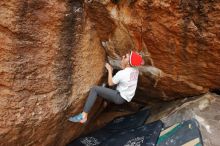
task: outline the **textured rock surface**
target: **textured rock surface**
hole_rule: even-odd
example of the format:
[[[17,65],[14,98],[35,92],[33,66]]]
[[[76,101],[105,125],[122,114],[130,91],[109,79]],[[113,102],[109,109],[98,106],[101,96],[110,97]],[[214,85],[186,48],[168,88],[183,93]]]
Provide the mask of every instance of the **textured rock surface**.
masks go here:
[[[85,99],[91,86],[100,83],[104,71],[105,49],[109,56],[109,61],[114,65],[120,57],[131,49],[142,51],[146,64],[141,70],[139,96],[159,97],[166,100],[204,93],[211,89],[219,88],[220,84],[220,39],[220,1],[208,1],[192,0],[176,1],[166,0],[162,1],[156,0],[114,0],[114,2],[107,0],[56,0],[52,1],[40,0],[0,0],[0,7],[0,129],[0,145],[64,145],[73,138],[79,135],[86,127],[73,124],[67,122],[67,116],[77,113],[81,110]]]
[[[214,1],[186,0],[182,1],[166,0],[161,1],[157,0],[134,0],[132,1],[124,0],[114,1],[118,4],[109,3],[105,1],[106,6],[117,25],[117,29],[124,30],[123,36],[118,36],[116,30],[115,35],[112,35],[107,42],[110,52],[118,52],[117,55],[112,55],[113,58],[129,50],[129,48],[141,51],[145,57],[146,66],[142,68],[143,73],[140,84],[144,93],[152,97],[159,97],[165,100],[180,97],[184,97],[204,93],[211,89],[219,88],[220,72],[220,35],[220,1]],[[124,44],[113,40],[120,40],[122,37],[131,39]]]
[[[159,109],[155,109],[155,113],[148,122],[150,122],[156,120],[160,117],[162,117],[162,119],[161,119],[165,125],[166,126],[170,126],[181,121],[190,119],[194,118],[199,122],[201,134],[202,134],[203,141],[205,146],[219,146],[219,140],[218,136],[220,133],[220,96],[215,94],[205,94],[205,95],[188,100],[182,100],[178,102],[174,102],[171,106],[163,106],[163,108]]]
[[[0,144],[4,146],[13,145],[34,145],[38,146],[43,145],[63,145],[69,141],[73,136],[79,134],[81,130],[79,126],[67,122],[67,116],[79,112],[86,96],[91,86],[99,83],[103,74],[104,64],[104,52],[100,45],[99,38],[96,32],[90,27],[92,27],[84,18],[85,16],[83,3],[79,0],[69,1],[57,1],[35,0],[30,1],[22,0],[10,0],[12,1],[1,0],[0,5],[0,72]]]

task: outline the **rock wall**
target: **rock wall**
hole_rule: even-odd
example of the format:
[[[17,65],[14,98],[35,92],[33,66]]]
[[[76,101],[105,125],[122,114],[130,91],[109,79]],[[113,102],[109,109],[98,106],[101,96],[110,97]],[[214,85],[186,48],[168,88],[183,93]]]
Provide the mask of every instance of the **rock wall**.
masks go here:
[[[89,90],[92,86],[101,83],[104,73],[105,53],[107,53],[111,63],[116,68],[121,55],[132,50],[140,51],[143,55],[145,60],[145,66],[140,68],[141,72],[139,83],[138,96],[158,97],[165,100],[201,94],[220,87],[220,39],[220,6],[220,2],[208,0],[181,1],[163,0],[165,1],[151,0],[119,0],[115,1],[105,0],[56,0],[52,1],[40,0],[0,0],[0,102],[0,145],[64,145],[83,131],[85,127],[67,122],[67,116],[80,112]]]
[[[90,88],[92,85],[100,83],[104,67],[104,51],[101,47],[98,35],[91,27],[92,27],[85,18],[86,17],[84,4],[81,0],[65,1],[58,1],[34,0],[30,1],[22,0],[16,0],[8,1],[4,0],[0,2],[0,81],[0,145],[6,146],[11,145],[34,145],[38,146],[43,145],[64,145],[75,135],[81,134],[78,126],[67,121],[67,117],[71,114],[75,114],[80,111]]]
[[[141,68],[143,75],[140,80],[140,90],[146,95],[153,97],[159,97],[164,100],[168,100],[183,97],[197,95],[201,94],[213,89],[218,89],[220,86],[219,82],[220,78],[220,35],[219,37],[220,29],[220,5],[219,1],[213,1],[207,0],[203,1],[199,0],[189,0],[181,1],[165,0],[161,1],[157,0],[121,0],[113,2],[103,1],[117,25],[117,31],[104,43],[108,45],[107,49],[111,52],[110,56],[114,59],[123,54],[131,49],[139,51],[143,54],[146,63],[144,67]],[[118,31],[125,31],[119,35],[118,36]],[[122,42],[120,38],[126,38]]]

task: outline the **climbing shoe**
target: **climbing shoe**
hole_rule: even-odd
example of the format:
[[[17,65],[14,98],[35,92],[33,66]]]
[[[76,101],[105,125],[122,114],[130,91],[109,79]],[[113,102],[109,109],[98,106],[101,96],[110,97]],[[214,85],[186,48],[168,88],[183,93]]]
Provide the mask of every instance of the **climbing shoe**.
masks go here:
[[[82,113],[79,114],[71,117],[70,116],[68,120],[72,122],[80,122],[83,118],[83,117]]]

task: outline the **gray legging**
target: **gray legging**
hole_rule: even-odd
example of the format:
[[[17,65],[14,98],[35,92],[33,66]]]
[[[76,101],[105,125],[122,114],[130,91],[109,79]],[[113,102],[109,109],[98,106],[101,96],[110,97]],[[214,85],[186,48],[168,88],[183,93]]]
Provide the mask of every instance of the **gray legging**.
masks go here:
[[[119,91],[111,89],[104,87],[99,86],[95,86],[91,88],[90,92],[85,105],[83,111],[87,113],[89,112],[96,100],[97,96],[99,96],[112,102],[116,104],[122,104],[127,101],[121,97]]]

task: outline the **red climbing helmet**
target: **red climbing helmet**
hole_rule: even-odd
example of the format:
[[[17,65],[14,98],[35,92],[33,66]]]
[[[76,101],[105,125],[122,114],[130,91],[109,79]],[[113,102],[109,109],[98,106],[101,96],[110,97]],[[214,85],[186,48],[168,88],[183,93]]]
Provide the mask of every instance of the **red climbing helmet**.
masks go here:
[[[136,52],[132,51],[131,51],[130,55],[130,59],[129,62],[131,66],[138,66],[143,65],[144,62],[141,55]]]

